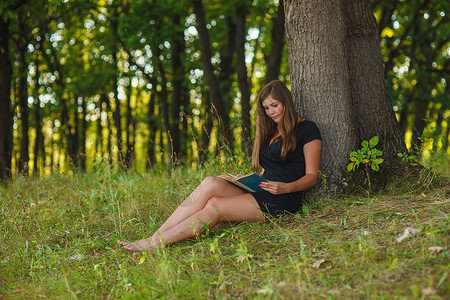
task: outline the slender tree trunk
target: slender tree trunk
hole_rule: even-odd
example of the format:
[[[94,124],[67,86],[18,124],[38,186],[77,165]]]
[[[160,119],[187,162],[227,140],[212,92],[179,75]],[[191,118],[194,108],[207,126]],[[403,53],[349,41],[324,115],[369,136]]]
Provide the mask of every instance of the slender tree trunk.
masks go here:
[[[184,24],[180,27],[180,21],[181,15],[176,14],[172,17],[172,21],[175,27],[175,32],[173,36],[171,49],[172,69],[172,85],[173,87],[171,96],[171,127],[170,131],[172,140],[173,154],[176,157],[180,156],[181,152],[180,119],[180,108],[184,92],[185,92],[184,84],[185,78],[185,72],[182,60],[182,56],[185,50],[184,29]]]
[[[116,136],[118,151],[118,160],[119,164],[124,163],[123,148],[122,132],[121,119],[121,109],[120,100],[118,96],[118,73],[119,75],[117,57],[119,41],[118,30],[118,21],[119,17],[118,12],[118,8],[114,6],[111,22],[112,30],[113,34],[112,51],[112,59],[113,69],[114,75],[112,81],[112,91],[114,94],[113,98],[115,105],[115,109],[113,114],[114,118],[114,122],[116,129]]]
[[[21,126],[20,151],[20,156],[18,164],[18,172],[28,177],[29,169],[29,119],[28,96],[28,85],[27,81],[28,75],[28,64],[26,58],[27,54],[26,39],[28,32],[25,22],[24,10],[19,10],[19,34],[20,36],[18,45],[17,45],[19,57],[18,80],[19,78],[18,89],[18,98]]]
[[[215,115],[218,120],[219,126],[219,142],[222,135],[226,144],[231,151],[234,147],[234,140],[231,128],[230,127],[230,118],[225,106],[217,79],[214,73],[214,68],[211,62],[212,55],[211,52],[209,34],[206,25],[206,20],[202,0],[194,0],[193,4],[197,22],[196,26],[199,36],[201,55],[205,77],[208,87],[211,101],[214,107]]]
[[[218,78],[218,82],[224,105],[224,113],[229,115],[233,105],[235,96],[234,91],[229,87],[232,87],[235,80],[234,78],[236,69],[234,59],[235,53],[236,27],[235,18],[234,14],[232,15],[225,15],[226,28],[226,32],[225,37],[219,48],[220,62],[219,67],[220,71],[217,77]]]
[[[155,165],[156,161],[155,145],[156,139],[156,132],[157,128],[156,127],[154,118],[155,110],[156,87],[154,84],[154,91],[151,92],[147,111],[148,123],[149,136],[147,144],[147,169],[149,169]]]
[[[11,111],[11,94],[12,66],[9,50],[9,42],[10,36],[9,31],[10,21],[0,18],[0,182],[10,178],[11,178],[12,139],[12,127],[13,123]]]
[[[162,63],[160,59],[161,52],[158,46],[156,46],[155,51],[156,65],[158,69],[159,75],[161,79],[160,88],[161,90],[158,94],[158,98],[162,112],[164,132],[167,134],[167,143],[166,145],[167,161],[168,171],[172,170],[173,162],[174,159],[173,154],[173,146],[171,129],[171,125],[168,95],[167,86],[167,81],[166,72]],[[161,137],[161,149],[164,149],[163,144],[164,146],[162,135]],[[156,89],[156,86],[153,87]]]
[[[125,161],[125,165],[127,169],[131,167],[131,159],[133,151],[134,150],[131,144],[132,142],[132,135],[134,131],[133,128],[133,120],[131,102],[132,91],[131,78],[127,87],[127,101],[126,122],[126,148]]]
[[[266,66],[265,82],[266,84],[273,80],[278,79],[280,72],[281,61],[283,52],[283,48],[285,44],[285,40],[284,38],[285,34],[284,17],[284,5],[283,0],[280,0],[279,3],[277,15],[274,18],[272,23],[271,38],[271,46],[269,55],[265,56]]]
[[[252,146],[250,112],[250,91],[247,73],[247,68],[245,60],[245,47],[247,31],[246,30],[246,13],[247,8],[244,1],[242,4],[236,7],[236,36],[235,40],[236,62],[236,67],[239,87],[241,94],[241,107],[242,147],[243,152],[247,157],[251,157]]]
[[[86,171],[86,161],[87,157],[86,152],[86,145],[87,127],[87,123],[86,119],[87,111],[86,113],[87,108],[86,101],[86,97],[84,97],[83,96],[81,105],[82,111],[81,127],[80,144],[80,154],[79,152],[80,160],[80,166],[82,171]]]
[[[96,135],[95,147],[96,151],[96,155],[98,155],[102,158],[104,154],[103,145],[103,131],[102,120],[103,104],[105,104],[105,106],[108,100],[107,96],[105,94],[101,94],[100,96],[99,103],[99,115],[97,120]]]
[[[73,167],[77,168],[79,167],[80,159],[80,150],[79,146],[80,130],[80,118],[78,110],[78,101],[79,97],[78,96],[74,96],[75,107],[72,111],[73,113],[74,127],[73,125],[74,131],[74,132],[69,131],[68,136],[71,141],[70,144],[71,148],[69,153],[72,153],[71,158],[71,163]]]
[[[44,141],[43,140],[41,112],[39,93],[40,85],[39,81],[40,75],[39,69],[38,60],[36,60],[35,67],[36,68],[35,75],[34,98],[34,109],[35,129],[35,133],[34,156],[33,175],[38,176],[40,172],[40,167],[46,167],[44,162],[40,164],[40,161],[44,161],[45,153],[46,152],[42,151]]]
[[[208,98],[201,102],[204,106],[203,118],[202,118],[204,121],[201,132],[201,137],[202,137],[200,150],[199,157],[200,162],[205,162],[207,159],[209,155],[209,148],[211,137],[211,132],[213,127],[213,123],[211,109],[211,103]]]

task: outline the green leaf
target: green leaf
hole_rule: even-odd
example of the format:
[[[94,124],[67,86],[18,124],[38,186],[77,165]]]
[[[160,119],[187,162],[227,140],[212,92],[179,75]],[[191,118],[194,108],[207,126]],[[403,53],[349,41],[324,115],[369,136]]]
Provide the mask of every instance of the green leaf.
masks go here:
[[[371,164],[371,169],[375,171],[378,171],[379,170],[379,166],[376,164]]]
[[[404,155],[405,157],[405,153],[397,153],[398,156],[402,158]]]
[[[370,147],[372,148],[376,146],[378,144],[379,140],[378,136],[375,136],[371,138],[369,142]]]
[[[366,158],[362,160],[362,163],[367,164],[369,161],[370,160]]]
[[[350,163],[349,165],[348,163],[347,170],[348,172],[352,171],[353,167],[354,167],[354,163]]]
[[[357,158],[353,156],[349,158],[351,159],[349,160],[353,161],[357,161]]]
[[[369,144],[365,139],[361,144],[363,147],[364,148],[368,148]]]
[[[398,261],[398,258],[395,258],[392,262],[390,266],[389,265],[389,270],[392,270],[396,265]]]
[[[384,160],[385,159],[379,158],[377,159],[373,159],[372,162],[374,164],[378,164],[378,165],[382,163]]]

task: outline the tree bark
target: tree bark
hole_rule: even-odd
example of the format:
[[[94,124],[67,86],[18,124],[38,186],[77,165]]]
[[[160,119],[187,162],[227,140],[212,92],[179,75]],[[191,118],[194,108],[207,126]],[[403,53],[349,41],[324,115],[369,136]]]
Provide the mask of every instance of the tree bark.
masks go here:
[[[292,91],[298,110],[302,116],[315,121],[321,130],[323,141],[323,146],[320,171],[327,177],[327,187],[329,191],[340,192],[344,191],[346,186],[352,186],[357,179],[349,174],[346,169],[350,153],[359,148],[361,140],[367,140],[376,135],[380,137],[380,143],[376,148],[384,151],[384,158],[390,159],[405,148],[388,97],[380,51],[375,20],[368,1],[351,1],[341,0],[329,1],[321,0],[313,1],[304,0],[300,1],[285,1],[285,18]]]
[[[114,122],[116,129],[116,136],[118,151],[118,161],[120,165],[124,162],[123,149],[122,131],[121,120],[121,105],[120,100],[118,96],[118,70],[117,57],[119,41],[118,28],[118,21],[119,17],[118,12],[118,8],[114,6],[111,22],[113,36],[112,49],[112,59],[113,69],[114,75],[112,79],[112,91],[114,95],[113,98],[115,105],[115,109],[113,114]]]
[[[9,34],[10,25],[10,21],[0,18],[0,182],[11,178],[12,139],[12,131],[11,96],[12,64],[10,59],[9,46],[10,32]]]
[[[86,97],[82,97],[82,101],[81,106],[82,110],[81,117],[81,133],[79,139],[80,137],[80,148],[79,155],[80,167],[82,171],[86,171],[86,161],[87,157],[86,152],[86,145],[87,127],[87,123],[86,119],[87,111]]]
[[[247,72],[247,68],[245,60],[245,45],[247,32],[246,29],[246,6],[244,1],[241,5],[236,7],[236,36],[235,40],[236,62],[236,68],[238,80],[238,84],[241,94],[240,105],[241,103],[241,123],[242,133],[241,137],[243,153],[248,157],[251,157],[252,147],[251,123],[250,118],[250,91]]]
[[[28,33],[27,27],[25,23],[25,13],[23,10],[19,10],[18,16],[19,22],[19,35],[17,47],[17,52],[19,57],[18,62],[19,62],[18,75],[19,82],[18,83],[18,99],[20,115],[21,125],[20,152],[20,156],[18,164],[18,172],[25,176],[28,176],[29,168],[29,119],[28,96],[28,85],[27,81],[28,75],[28,70],[26,40]]]
[[[349,75],[352,103],[352,108],[356,119],[359,141],[368,140],[374,136],[378,136],[380,141],[379,148],[383,149],[385,158],[397,158],[397,153],[407,151],[399,129],[389,96],[384,73],[383,62],[381,54],[377,25],[369,0],[348,0],[346,9],[347,23],[347,32],[348,36],[347,41]]]
[[[147,113],[148,123],[149,136],[147,144],[147,169],[150,169],[156,162],[155,144],[156,140],[156,133],[157,127],[154,120],[155,116],[155,107],[156,89],[156,85],[152,85],[154,86],[154,91],[151,92],[148,107]]]
[[[268,84],[270,81],[278,79],[280,72],[281,61],[285,42],[284,5],[283,0],[280,0],[279,3],[277,15],[273,18],[271,33],[271,45],[269,55],[265,56],[266,65],[265,84]]]
[[[204,71],[205,78],[208,86],[211,101],[213,105],[214,115],[218,121],[219,125],[219,143],[222,135],[226,145],[229,149],[233,150],[234,146],[234,141],[232,132],[230,126],[230,118],[225,106],[217,79],[214,73],[214,67],[211,62],[212,55],[211,53],[209,33],[206,27],[206,20],[202,0],[194,0],[193,4],[197,22],[196,27],[198,32],[200,44],[201,55]]]
[[[347,33],[343,1],[327,1],[323,0],[309,1],[285,1],[285,15],[286,37],[288,48],[288,57],[291,79],[291,90],[298,110],[302,117],[312,120],[317,124],[321,131],[323,143],[321,162],[321,172],[327,176],[328,190],[341,191],[343,184],[348,184],[349,180],[346,169],[346,165],[350,152],[354,150],[358,142],[357,131],[351,105],[351,99],[345,42]]]
[[[131,162],[134,149],[135,148],[131,145],[134,141],[132,139],[134,128],[133,124],[134,124],[132,112],[131,101],[132,91],[131,78],[129,78],[129,83],[127,87],[127,101],[126,122],[126,148],[125,161],[125,165],[127,169],[131,167]]]
[[[182,60],[182,56],[185,50],[184,31],[184,26],[179,26],[181,15],[175,14],[172,18],[172,22],[175,27],[175,32],[172,39],[171,51],[172,67],[172,85],[173,87],[171,97],[171,128],[170,130],[172,142],[173,155],[177,158],[181,155],[180,117],[182,99],[185,92],[184,84],[185,78],[185,72]]]
[[[37,58],[35,64],[36,71],[35,75],[34,96],[34,108],[35,130],[35,135],[34,152],[33,175],[38,177],[40,170],[40,166],[45,167],[45,159],[44,143],[44,137],[42,131],[42,120],[40,103],[39,94],[40,85],[39,81],[40,75],[38,61]],[[40,165],[40,160],[42,162]]]

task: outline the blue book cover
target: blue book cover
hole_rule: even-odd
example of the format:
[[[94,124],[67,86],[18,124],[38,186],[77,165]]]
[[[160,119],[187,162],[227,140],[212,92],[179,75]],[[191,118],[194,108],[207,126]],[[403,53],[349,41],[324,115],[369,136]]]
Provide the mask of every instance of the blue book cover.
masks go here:
[[[226,180],[250,192],[256,192],[262,191],[264,190],[259,187],[260,182],[266,182],[267,180],[263,178],[263,177],[256,173],[252,173],[244,175],[234,175],[227,173],[225,173],[218,176],[218,177]]]

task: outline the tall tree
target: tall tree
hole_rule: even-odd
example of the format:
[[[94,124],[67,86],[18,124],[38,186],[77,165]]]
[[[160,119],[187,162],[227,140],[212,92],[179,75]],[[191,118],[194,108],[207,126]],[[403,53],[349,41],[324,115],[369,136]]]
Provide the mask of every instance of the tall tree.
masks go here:
[[[346,170],[350,152],[356,149],[361,141],[377,135],[381,142],[380,146],[386,159],[395,159],[397,153],[405,151],[405,146],[399,132],[389,99],[385,82],[376,22],[368,0],[360,1],[347,1],[343,0],[329,1],[318,0],[313,2],[307,1],[285,1],[285,10],[286,34],[288,49],[292,91],[299,111],[302,116],[317,122],[323,137],[323,152],[320,170],[327,176],[328,190],[341,191],[345,186],[353,183]]]
[[[198,33],[200,42],[201,56],[203,64],[204,72],[210,96],[211,101],[213,105],[214,115],[217,119],[219,124],[219,139],[223,136],[225,142],[230,149],[234,149],[234,140],[231,128],[230,127],[230,117],[226,110],[225,104],[221,93],[217,78],[214,72],[214,67],[211,62],[212,55],[209,34],[206,25],[206,19],[202,0],[194,0],[193,4],[197,22],[196,26]]]
[[[236,60],[236,68],[239,88],[241,93],[241,100],[240,98],[241,108],[242,148],[244,153],[247,157],[251,157],[251,151],[252,147],[251,140],[252,140],[251,136],[250,105],[250,89],[248,80],[247,69],[245,58],[245,46],[247,33],[246,26],[247,7],[245,3],[247,1],[242,1],[242,3],[236,7],[236,36],[235,40]]]
[[[278,79],[280,71],[281,61],[283,53],[283,49],[285,44],[284,7],[284,3],[283,0],[280,0],[277,13],[274,17],[272,22],[271,37],[271,43],[269,55],[265,55],[266,67],[265,82],[266,84],[273,80]]]
[[[12,148],[13,144],[12,139],[12,128],[11,105],[11,92],[12,66],[9,49],[10,31],[10,20],[4,16],[3,10],[0,15],[0,182],[11,177],[11,168]]]

